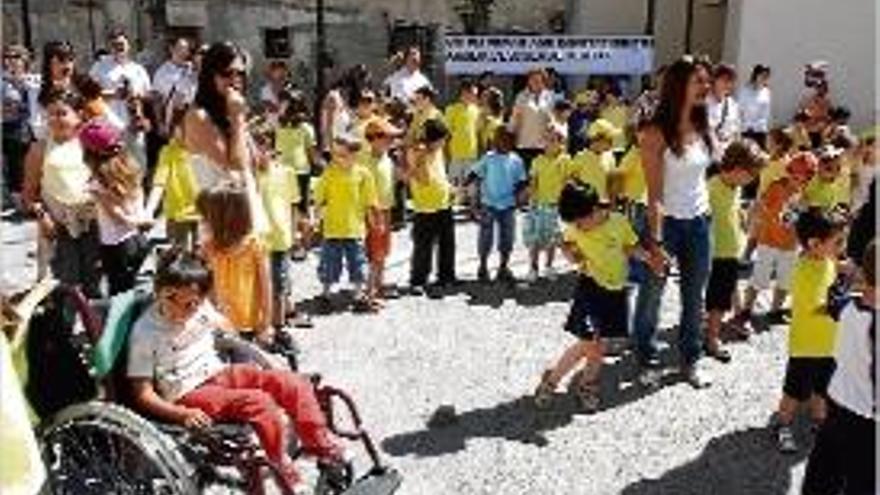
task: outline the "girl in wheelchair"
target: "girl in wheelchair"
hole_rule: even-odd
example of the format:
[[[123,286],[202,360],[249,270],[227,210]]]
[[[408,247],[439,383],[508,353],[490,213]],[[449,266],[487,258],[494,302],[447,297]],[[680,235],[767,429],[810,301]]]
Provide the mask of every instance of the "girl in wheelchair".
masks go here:
[[[159,419],[193,428],[204,428],[215,422],[246,422],[253,426],[269,459],[278,465],[290,485],[299,489],[304,487],[286,449],[286,415],[306,453],[325,465],[345,467],[343,451],[331,434],[311,383],[306,377],[290,371],[268,370],[245,364],[228,365],[221,361],[214,347],[214,333],[218,328],[229,329],[231,324],[205,299],[212,286],[212,275],[198,255],[172,249],[160,258],[154,282],[155,301],[136,322],[130,338],[127,375],[131,383],[134,403],[142,411]]]

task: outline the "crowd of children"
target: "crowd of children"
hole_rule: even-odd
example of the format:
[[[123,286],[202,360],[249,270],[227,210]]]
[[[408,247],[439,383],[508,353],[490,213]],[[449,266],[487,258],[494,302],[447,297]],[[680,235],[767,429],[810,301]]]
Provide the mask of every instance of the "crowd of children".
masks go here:
[[[331,309],[332,290],[346,271],[356,311],[377,312],[393,293],[386,285],[385,265],[392,248],[393,211],[411,209],[410,294],[425,294],[433,270],[439,286],[458,285],[461,272],[456,260],[456,214],[476,219],[478,234],[477,282],[490,283],[489,259],[494,246],[500,256],[495,280],[516,283],[511,264],[521,208],[523,215],[522,237],[529,254],[528,283],[557,276],[556,254],[559,250],[578,272],[565,330],[577,339],[542,375],[534,399],[546,407],[560,381],[585,360],[570,382],[572,390],[586,411],[601,407],[598,383],[605,340],[630,334],[628,288],[638,286],[640,268],[664,275],[671,267],[660,251],[647,249],[647,186],[640,148],[660,91],[648,87],[634,111],[613,85],[601,84],[566,99],[548,95],[544,71],[530,71],[527,88],[506,109],[503,90],[465,80],[445,110],[430,84],[397,88],[411,98],[403,102],[366,85],[334,90],[327,135],[316,136],[304,93],[284,86],[263,115],[248,115],[247,143],[234,143],[235,121],[217,128],[232,143],[221,152],[250,157],[241,169],[205,188],[193,161],[193,137],[186,108],[177,108],[169,117],[171,133],[154,167],[146,167],[126,148],[124,135],[99,116],[85,112],[88,102],[76,87],[49,91],[42,99],[48,122],[48,136],[30,146],[25,169],[23,202],[38,221],[41,242],[52,242],[51,271],[62,282],[79,285],[89,297],[101,296],[100,273],[107,274],[107,296],[131,289],[147,250],[146,236],[158,210],[176,257],[160,267],[156,284],[161,322],[141,322],[140,327],[185,325],[202,317],[202,300],[207,296],[234,329],[269,347],[277,345],[289,322],[308,327],[312,322],[291,302],[290,264],[317,248],[321,307]],[[823,425],[808,469],[807,484],[864,483],[864,472],[834,460],[843,440],[875,426],[877,397],[866,398],[867,364],[865,346],[874,344],[873,309],[875,244],[862,250],[839,270],[847,226],[870,202],[876,176],[875,135],[855,136],[846,125],[846,111],[830,112],[819,126],[813,104],[797,114],[788,127],[747,130],[761,142],[741,138],[734,94],[735,70],[719,64],[708,104],[716,155],[707,185],[711,218],[711,269],[704,297],[706,331],[701,337],[706,355],[727,363],[732,355],[722,344],[726,328],[746,338],[755,324],[754,312],[760,292],[773,289],[768,321],[790,324],[789,360],[775,427],[781,451],[798,450],[791,424],[799,404],[808,402],[813,420]],[[170,397],[191,410],[173,416],[195,425],[225,415],[202,388],[228,389],[235,380],[262,382],[285,400],[296,393],[235,370]],[[847,303],[840,316],[829,308],[828,292],[842,281],[859,280],[860,299]],[[229,59],[215,74],[217,79],[244,77]],[[216,106],[242,106],[233,83]],[[260,437],[281,458],[272,427],[265,425]],[[136,360],[132,377],[149,376],[152,360]],[[742,296],[738,284],[744,263],[754,265]],[[142,329],[134,343],[165,338]],[[201,88],[194,100],[211,111]],[[150,404],[155,393],[143,388],[144,403]],[[214,67],[211,48],[204,67]],[[765,85],[770,69],[760,71]]]

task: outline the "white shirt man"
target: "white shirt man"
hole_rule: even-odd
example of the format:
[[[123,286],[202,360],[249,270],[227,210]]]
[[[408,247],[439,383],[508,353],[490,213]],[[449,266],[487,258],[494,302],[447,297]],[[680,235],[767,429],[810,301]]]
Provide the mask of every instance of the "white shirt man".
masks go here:
[[[156,108],[162,134],[171,135],[170,121],[174,108],[183,108],[194,100],[197,88],[197,73],[189,59],[190,51],[189,42],[182,38],[175,42],[171,54],[171,58],[161,65],[153,77],[154,104]]]
[[[383,86],[391,97],[409,103],[417,90],[425,86],[433,88],[431,81],[420,71],[421,61],[421,53],[418,48],[412,47],[407,51],[405,62],[403,66],[392,74],[384,81]]]
[[[715,94],[710,94],[707,98],[707,111],[710,134],[713,138],[715,157],[718,160],[731,142],[739,138],[741,132],[740,111],[737,101],[731,96],[725,96],[720,99]]]
[[[112,55],[107,55],[98,60],[89,71],[89,75],[100,84],[104,91],[116,93],[127,84],[131,95],[145,96],[150,92],[151,86],[150,77],[144,67],[126,58],[120,60]],[[114,113],[123,126],[128,127],[130,120],[127,104],[123,99],[116,97],[109,100],[110,111]]]

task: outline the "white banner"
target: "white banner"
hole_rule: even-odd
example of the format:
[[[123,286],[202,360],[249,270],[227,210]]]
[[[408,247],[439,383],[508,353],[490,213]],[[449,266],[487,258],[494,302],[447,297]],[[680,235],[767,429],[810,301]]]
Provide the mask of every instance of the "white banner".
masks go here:
[[[498,74],[521,74],[533,68],[554,68],[559,74],[574,75],[605,74],[643,74],[653,71],[654,53],[653,38],[648,36],[601,36],[554,35],[548,36],[510,35],[444,35],[444,55],[446,74],[477,74],[488,71]]]

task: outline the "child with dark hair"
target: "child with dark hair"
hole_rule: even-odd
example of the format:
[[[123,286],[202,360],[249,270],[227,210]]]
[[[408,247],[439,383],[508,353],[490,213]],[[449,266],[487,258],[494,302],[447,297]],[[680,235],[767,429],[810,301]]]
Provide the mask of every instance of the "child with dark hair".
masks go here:
[[[130,336],[127,375],[131,383],[133,401],[138,408],[159,419],[197,429],[206,428],[216,421],[246,422],[252,425],[270,461],[276,464],[291,487],[298,493],[305,487],[287,451],[288,422],[292,425],[305,452],[316,457],[324,467],[346,469],[343,451],[329,431],[326,418],[315,396],[313,387],[307,377],[285,370],[266,370],[250,364],[228,365],[221,361],[215,349],[215,331],[232,327],[231,323],[213,307],[207,298],[212,286],[212,276],[203,260],[196,255],[179,249],[173,249],[160,258],[154,282],[155,301],[136,322]]]
[[[821,424],[826,418],[826,401],[828,384],[835,367],[833,352],[837,325],[827,310],[828,294],[837,276],[836,260],[841,253],[844,237],[845,221],[833,214],[818,208],[810,208],[799,214],[795,227],[802,250],[792,273],[792,319],[789,332],[789,356],[783,387],[783,396],[779,404],[775,426],[779,451],[791,454],[799,449],[791,426],[800,405],[808,402],[814,423]]]
[[[404,178],[409,186],[414,213],[412,229],[413,247],[410,280],[411,292],[415,295],[422,295],[430,274],[435,247],[438,251],[437,258],[437,281],[439,285],[452,285],[456,283],[455,266],[455,238],[454,221],[451,207],[452,189],[446,174],[444,148],[449,132],[441,119],[430,119],[424,123],[419,144],[409,149],[404,174]]]
[[[756,144],[749,141],[734,141],[728,145],[719,165],[719,173],[708,181],[709,199],[712,222],[712,235],[713,257],[706,294],[706,308],[708,315],[705,346],[707,355],[711,356],[722,362],[729,362],[731,358],[730,353],[721,346],[719,337],[725,313],[733,309],[739,272],[739,260],[745,246],[745,234],[742,228],[740,197],[742,188],[751,181],[764,164],[763,154]]]
[[[806,187],[804,193],[804,199],[807,206],[822,208],[828,210],[835,208],[849,209],[849,194],[848,173],[843,172],[843,158],[845,150],[832,144],[828,144],[817,150],[818,166],[817,173]],[[847,184],[840,184],[845,180]]]
[[[876,283],[877,244],[876,239],[867,246],[861,263],[859,293],[853,294],[835,317],[838,327],[834,355],[836,367],[828,388],[828,416],[818,433],[807,464],[802,491],[802,495],[821,495],[841,492],[857,494],[876,493],[876,457],[875,444],[877,419],[876,342],[876,318],[878,303]]]
[[[577,338],[577,342],[570,344],[556,362],[544,372],[534,398],[537,406],[547,408],[560,381],[584,359],[586,364],[571,378],[570,387],[584,411],[593,412],[600,406],[599,379],[604,350],[603,339],[627,336],[628,320],[628,301],[625,289],[629,256],[640,257],[659,273],[665,268],[665,261],[650,255],[638,245],[638,238],[625,216],[610,211],[601,204],[599,195],[591,185],[570,181],[562,190],[559,200],[559,215],[567,225],[564,231],[562,249],[564,254],[577,268],[579,275],[569,315],[564,327],[565,331]]]
[[[447,106],[444,113],[445,122],[449,129],[448,152],[449,161],[448,168],[451,182],[456,190],[457,200],[459,204],[467,204],[467,199],[463,185],[470,170],[479,157],[479,138],[478,129],[480,114],[478,89],[476,83],[471,80],[465,80],[459,85],[457,101]]]
[[[424,86],[416,90],[411,102],[413,109],[413,116],[405,138],[406,144],[411,146],[416,145],[421,141],[424,136],[424,126],[428,120],[443,120],[443,114],[436,106],[437,93],[431,86]]]
[[[492,148],[494,138],[498,128],[504,125],[504,97],[503,92],[498,88],[493,86],[486,89],[481,96],[481,103],[482,107],[481,112],[479,129],[480,153],[484,153],[488,151]]]
[[[504,127],[498,129],[495,140],[495,149],[482,157],[473,167],[468,176],[468,183],[476,181],[479,185],[479,211],[477,215],[479,220],[478,251],[480,262],[477,279],[484,283],[490,279],[487,263],[494,241],[494,234],[497,226],[498,240],[497,246],[500,258],[496,280],[511,283],[516,280],[509,266],[509,259],[513,249],[515,233],[515,210],[528,183],[523,160],[513,151],[515,144],[515,135]]]

